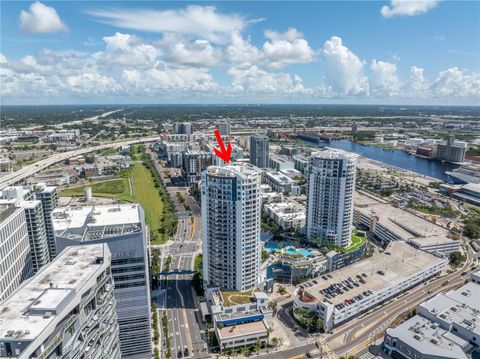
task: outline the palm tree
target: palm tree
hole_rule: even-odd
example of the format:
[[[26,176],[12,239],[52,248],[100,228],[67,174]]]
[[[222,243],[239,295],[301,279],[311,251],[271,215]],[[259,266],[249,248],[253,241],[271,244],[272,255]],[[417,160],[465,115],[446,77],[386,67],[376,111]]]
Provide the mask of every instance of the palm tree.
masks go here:
[[[280,343],[280,341],[278,337],[273,337],[272,340],[272,344],[275,348],[276,350],[277,348]]]
[[[269,346],[269,339],[271,332],[272,334],[273,329],[270,327],[268,327],[267,330],[267,352],[268,354]]]
[[[261,339],[257,338],[254,347],[255,345],[255,348],[258,356],[259,352],[261,343],[260,344],[260,340]]]

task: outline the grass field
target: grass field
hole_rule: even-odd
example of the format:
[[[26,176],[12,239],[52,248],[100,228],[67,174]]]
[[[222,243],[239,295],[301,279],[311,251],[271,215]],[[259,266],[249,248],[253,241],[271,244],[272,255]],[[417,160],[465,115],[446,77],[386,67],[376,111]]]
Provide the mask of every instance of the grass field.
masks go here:
[[[140,164],[135,164],[130,170],[130,174],[135,191],[135,201],[141,204],[145,212],[147,222],[150,228],[151,236],[151,244],[162,244],[168,239],[164,227],[164,199],[160,196],[159,191],[155,186],[153,181],[153,177],[148,169],[144,166]]]
[[[168,229],[172,224],[173,213],[164,213],[165,205],[165,200],[160,194],[159,189],[155,187],[154,179],[150,171],[142,164],[137,163],[124,173],[124,177],[111,180],[93,183],[89,185],[92,189],[93,196],[115,198],[127,202],[138,202],[144,209],[146,220],[150,230],[151,238],[151,244],[164,244],[168,238]],[[68,188],[61,192],[59,196],[70,197],[72,196],[77,197],[84,195],[85,185],[80,187]],[[133,184],[134,192],[134,196],[130,195],[130,190],[128,179],[129,176]]]
[[[240,304],[246,304],[254,302],[254,297],[253,299],[252,291],[246,291],[242,292],[240,291],[221,291],[221,293],[223,300],[225,306],[230,306]]]
[[[349,247],[345,248],[345,252],[348,253],[356,250],[357,249],[366,242],[366,236],[363,236],[357,235],[357,231],[355,230],[353,231],[352,232],[352,239],[351,243]]]
[[[126,178],[121,178],[98,182],[93,183],[89,184],[91,185],[68,188],[60,192],[60,196],[67,197],[80,197],[84,195],[84,189],[89,186],[92,188],[92,192],[93,196],[100,197],[105,197],[116,198],[125,201],[133,201],[133,198],[130,194],[130,190],[128,180],[128,178],[124,177]]]

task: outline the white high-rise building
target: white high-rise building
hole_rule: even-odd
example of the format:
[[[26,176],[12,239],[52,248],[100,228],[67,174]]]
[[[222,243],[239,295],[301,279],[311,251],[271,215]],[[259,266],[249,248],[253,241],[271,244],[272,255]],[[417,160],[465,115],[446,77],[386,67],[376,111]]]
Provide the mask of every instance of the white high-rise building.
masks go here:
[[[202,180],[201,184],[202,192],[203,271],[205,286],[212,286],[227,290],[248,290],[254,288],[259,278],[260,252],[261,196],[261,173],[256,167],[247,164],[243,165],[210,166],[202,174]]]
[[[148,235],[143,208],[138,204],[121,204],[117,205],[99,205],[93,206],[57,208],[53,214],[53,221],[59,253],[67,247],[86,243],[93,244],[106,243],[112,254],[112,272],[115,286],[114,293],[120,333],[119,335],[121,348],[122,358],[140,358],[151,359],[152,355],[151,336],[151,303],[149,283],[148,253],[147,246]]]
[[[268,136],[261,134],[253,134],[250,138],[250,163],[260,168],[267,168],[269,164],[269,140]]]
[[[33,273],[31,253],[25,214],[25,210],[11,203],[9,204],[0,204],[0,300],[4,299],[8,296],[19,286],[21,282],[30,277]]]
[[[34,260],[34,268],[36,272],[41,266],[55,258],[56,254],[56,244],[52,221],[52,213],[58,204],[58,193],[56,187],[48,186],[42,183],[32,186],[13,186],[7,187],[0,192],[1,203],[14,203],[18,206],[25,207],[27,216],[27,223],[28,227],[32,253]],[[47,246],[47,254],[48,258],[44,258],[44,247]],[[41,209],[37,206],[41,203]]]
[[[35,199],[40,200],[42,204],[47,241],[49,250],[50,260],[53,260],[57,254],[55,236],[52,219],[52,213],[58,205],[59,199],[57,188],[53,186],[47,186],[44,184],[39,184],[34,187]]]
[[[33,268],[34,274],[43,266],[50,262],[49,249],[46,234],[43,209],[41,201],[35,200],[30,201],[21,201],[19,204],[25,211],[26,220],[30,245]]]
[[[113,282],[110,263],[111,255],[107,245],[102,244],[72,247],[63,252],[52,262],[42,268],[35,276],[24,282],[5,301],[0,301],[0,358],[70,358],[74,359],[105,358],[120,359],[119,331],[113,293]]]
[[[329,149],[314,153],[309,157],[308,172],[307,215],[306,225],[307,238],[312,241],[318,241],[323,245],[330,244],[345,247],[351,243],[351,237],[353,213],[353,199],[355,188],[357,155],[349,152],[333,149]]]

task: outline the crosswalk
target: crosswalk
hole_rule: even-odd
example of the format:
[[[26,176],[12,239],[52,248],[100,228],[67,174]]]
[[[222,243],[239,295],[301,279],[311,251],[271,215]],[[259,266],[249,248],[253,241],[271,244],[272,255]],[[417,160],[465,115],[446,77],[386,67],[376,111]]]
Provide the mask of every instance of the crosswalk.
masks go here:
[[[369,352],[366,353],[359,357],[359,359],[382,359],[382,357],[380,356],[375,355]]]

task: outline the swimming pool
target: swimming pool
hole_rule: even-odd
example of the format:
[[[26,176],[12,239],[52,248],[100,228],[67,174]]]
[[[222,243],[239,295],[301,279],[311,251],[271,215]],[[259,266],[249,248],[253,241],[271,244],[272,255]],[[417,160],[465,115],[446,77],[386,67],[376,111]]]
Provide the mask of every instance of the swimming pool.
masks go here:
[[[292,255],[296,255],[300,254],[305,257],[307,257],[311,255],[312,254],[310,250],[306,249],[300,249],[288,248],[284,251],[288,254]]]
[[[264,248],[265,248],[266,251],[271,252],[276,252],[280,251],[280,249],[277,243],[273,241],[270,241],[266,243]]]

